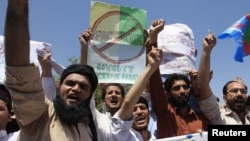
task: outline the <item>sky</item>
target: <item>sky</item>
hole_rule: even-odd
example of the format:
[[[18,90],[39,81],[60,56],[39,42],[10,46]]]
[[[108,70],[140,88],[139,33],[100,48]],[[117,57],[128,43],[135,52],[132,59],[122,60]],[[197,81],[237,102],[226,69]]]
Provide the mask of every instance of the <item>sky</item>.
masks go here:
[[[198,67],[202,48],[202,38],[206,35],[209,28],[216,36],[222,32],[250,11],[250,0],[208,0],[149,0],[98,0],[107,3],[143,9],[147,11],[147,27],[149,27],[153,20],[162,19],[166,20],[166,24],[183,23],[189,26],[193,30],[195,46],[198,50],[198,53],[196,67]],[[29,4],[30,8],[29,21],[31,40],[42,41],[52,44],[52,55],[58,62],[65,66],[69,65],[71,63],[67,60],[72,57],[79,57],[80,45],[78,38],[80,33],[89,27],[90,20],[90,0],[30,0]],[[225,83],[237,76],[243,78],[246,85],[250,86],[250,56],[244,57],[244,62],[242,63],[234,61],[233,57],[237,45],[232,37],[227,39],[218,39],[216,47],[213,49],[211,57],[211,69],[213,69],[214,74],[212,79],[210,85],[215,95],[220,98],[220,103],[223,103],[222,92],[222,88]],[[4,31],[5,16],[7,4],[7,0],[0,0],[0,35],[2,35]]]

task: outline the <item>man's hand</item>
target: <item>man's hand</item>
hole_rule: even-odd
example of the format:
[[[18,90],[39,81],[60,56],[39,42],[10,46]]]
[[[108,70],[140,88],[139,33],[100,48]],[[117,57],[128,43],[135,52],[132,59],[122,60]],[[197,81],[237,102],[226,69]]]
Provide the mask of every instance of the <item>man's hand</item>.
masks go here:
[[[39,50],[39,52],[37,49],[38,55],[38,60],[41,66],[42,70],[42,77],[52,77],[52,65],[50,63],[51,53],[47,50],[49,49],[44,48],[43,50]]]
[[[203,38],[202,43],[204,50],[210,50],[210,52],[215,45],[216,45],[217,41],[216,37],[212,34],[210,30],[208,30],[208,32],[207,36]]]
[[[147,55],[148,64],[149,64],[154,67],[157,68],[158,68],[162,60],[163,56],[162,50],[158,48],[154,47],[153,46],[151,50]]]
[[[154,20],[151,25],[149,29],[149,43],[157,43],[157,39],[158,33],[164,29],[165,21],[162,19],[158,20]]]
[[[92,35],[92,32],[89,30],[85,30],[84,32],[79,35],[79,40],[82,46],[87,46],[88,45],[88,41],[89,41]]]

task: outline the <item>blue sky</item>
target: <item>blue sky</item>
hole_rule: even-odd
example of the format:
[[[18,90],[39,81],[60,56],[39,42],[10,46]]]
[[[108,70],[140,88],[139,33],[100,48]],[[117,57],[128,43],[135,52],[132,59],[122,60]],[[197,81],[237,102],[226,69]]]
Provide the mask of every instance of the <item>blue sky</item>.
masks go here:
[[[143,0],[135,0],[131,1],[127,0],[98,0],[108,3],[145,9],[148,15],[147,26],[148,28],[153,20],[163,18],[166,22],[166,24],[181,23],[187,24],[193,31],[195,39],[195,46],[198,50],[197,62],[196,66],[198,67],[202,47],[201,44],[201,39],[207,34],[207,30],[210,29],[216,36],[234,23],[247,13],[250,12],[250,0],[211,0],[207,1],[201,0],[153,0],[149,1]],[[30,31],[32,40],[43,41],[52,44],[52,54],[58,62],[65,66],[69,65],[68,58],[75,56],[75,57],[79,57],[80,44],[78,40],[78,35],[83,31],[89,27],[90,4],[90,0],[30,0]],[[250,56],[244,58],[244,63],[235,62],[233,56],[236,48],[236,44],[232,38],[219,40],[212,53],[211,66],[214,72],[214,75],[211,81],[211,87],[216,96],[220,98],[221,103],[223,103],[222,94],[222,87],[227,81],[232,79],[236,76],[242,77],[245,83],[250,86]],[[3,32],[7,0],[0,0],[0,34],[3,34]]]

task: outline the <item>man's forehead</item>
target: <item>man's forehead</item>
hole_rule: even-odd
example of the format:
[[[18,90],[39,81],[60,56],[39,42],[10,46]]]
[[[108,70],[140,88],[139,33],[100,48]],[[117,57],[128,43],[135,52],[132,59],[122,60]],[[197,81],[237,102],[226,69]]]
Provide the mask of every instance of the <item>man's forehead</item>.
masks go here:
[[[174,85],[182,84],[186,84],[187,83],[183,80],[175,80],[173,84]]]
[[[105,89],[108,90],[120,90],[121,91],[120,87],[113,85],[109,86]]]
[[[135,106],[135,108],[138,107],[146,107],[148,106],[144,103],[139,102],[139,104],[138,102]]]
[[[76,73],[72,73],[68,75],[65,77],[65,80],[79,81],[83,81],[90,82],[88,77],[85,75],[80,74]]]

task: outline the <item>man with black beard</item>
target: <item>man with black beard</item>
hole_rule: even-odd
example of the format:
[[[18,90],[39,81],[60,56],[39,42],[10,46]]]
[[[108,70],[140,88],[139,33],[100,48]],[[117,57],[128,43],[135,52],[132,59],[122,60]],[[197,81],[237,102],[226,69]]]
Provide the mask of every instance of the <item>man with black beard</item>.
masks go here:
[[[157,121],[157,139],[183,135],[195,133],[202,131],[206,131],[209,123],[202,113],[194,111],[188,104],[189,99],[190,95],[190,89],[191,85],[188,76],[184,74],[170,74],[166,80],[163,88],[160,70],[158,68],[151,77],[149,81],[151,100],[153,109],[156,115]],[[163,20],[155,20],[149,30],[149,38],[148,49],[152,46],[157,46],[157,38],[158,34],[161,30],[156,26],[160,24],[163,26],[165,25],[160,22]]]
[[[53,102],[54,104],[55,110],[58,115],[60,119],[63,123],[72,124],[76,124],[83,119],[88,117],[89,111],[88,107],[89,103],[89,100],[87,101],[82,102],[80,105],[67,105],[64,100],[59,93],[54,100]]]
[[[190,107],[188,103],[190,95],[190,81],[187,75],[183,74],[170,74],[164,83],[164,89],[162,85],[159,71],[153,74],[150,80],[150,92],[151,96],[152,106],[155,112],[157,119],[157,138],[164,138],[183,135],[195,133],[199,131],[207,131],[207,127],[209,123],[208,121],[201,112],[197,112]]]
[[[210,120],[211,124],[215,124],[226,125],[230,124],[239,125],[250,124],[250,113],[248,109],[247,111],[247,99],[248,94],[247,87],[244,83],[243,81],[235,79],[235,80],[228,81],[223,87],[223,98],[225,102],[225,106],[220,106],[218,102],[209,85],[209,79],[207,75],[209,74],[210,64],[210,58],[212,50],[216,44],[216,37],[210,32],[209,32],[207,37],[203,38],[203,43],[202,41],[203,47],[202,54],[199,67],[198,80],[198,82],[200,86],[199,91],[200,89],[200,107],[205,116]]]
[[[64,70],[61,76],[59,94],[53,103],[45,97],[42,85],[38,66],[30,63],[30,38],[28,24],[28,15],[29,13],[28,0],[8,0],[8,4],[5,25],[5,49],[6,71],[6,77],[5,82],[6,86],[10,92],[12,100],[14,112],[18,123],[20,127],[20,133],[17,140],[26,141],[70,141],[68,140],[77,141],[96,141],[97,139],[95,128],[91,112],[89,106],[90,100],[95,90],[98,83],[98,80],[93,68],[87,65],[81,65],[79,64],[71,65]]]

